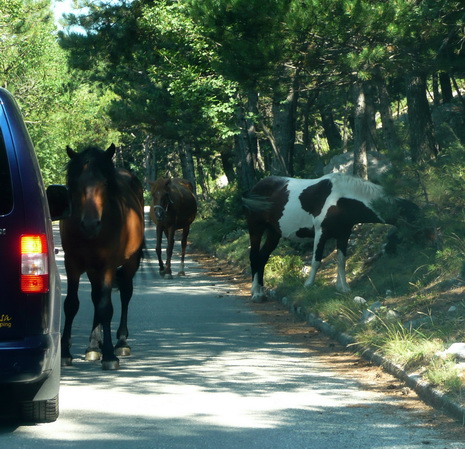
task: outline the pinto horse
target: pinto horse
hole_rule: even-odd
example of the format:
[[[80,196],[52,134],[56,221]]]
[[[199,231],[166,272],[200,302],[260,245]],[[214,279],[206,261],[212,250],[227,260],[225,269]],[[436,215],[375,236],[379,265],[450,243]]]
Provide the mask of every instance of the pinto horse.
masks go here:
[[[397,220],[393,216],[397,214],[397,218],[403,217],[407,222],[413,222],[419,210],[418,206],[406,200],[389,197],[380,186],[356,177],[334,173],[315,179],[299,179],[271,176],[260,181],[242,198],[250,237],[250,260],[252,275],[252,299],[257,302],[266,298],[263,288],[264,268],[272,252],[278,244],[281,237],[300,242],[313,241],[313,250],[311,270],[309,276],[304,285],[309,288],[313,283],[322,259],[326,242],[330,239],[335,239],[337,247],[337,265],[338,269],[336,287],[341,292],[351,291],[346,281],[345,265],[346,261],[348,242],[353,226],[358,223],[383,223],[395,225]],[[265,243],[260,248],[262,237],[266,233]],[[389,218],[382,211],[392,210]]]
[[[150,215],[153,221],[156,225],[156,249],[159,265],[160,274],[168,279],[172,278],[171,262],[174,244],[175,231],[182,228],[181,251],[181,269],[178,275],[185,275],[184,268],[184,262],[187,243],[187,239],[191,225],[195,218],[197,213],[197,202],[193,190],[193,186],[191,182],[185,179],[177,178],[159,178],[154,182],[150,182],[151,188],[152,202],[150,210]],[[161,252],[161,246],[163,234],[167,237],[166,264],[163,263]]]
[[[65,257],[65,266],[68,280],[67,293],[64,304],[65,322],[62,338],[62,364],[71,366],[72,358],[70,351],[72,323],[79,308],[78,289],[81,275],[85,272],[90,280],[92,291],[91,295],[94,307],[94,316],[89,346],[86,351],[86,360],[99,360],[101,355],[103,369],[114,370],[119,368],[119,360],[117,355],[130,355],[130,349],[126,340],[128,336],[127,320],[128,306],[133,293],[133,278],[139,266],[144,238],[143,189],[138,179],[126,170],[115,168],[112,160],[116,148],[113,144],[105,151],[92,146],[79,153],[67,147],[66,151],[70,159],[67,168],[67,184],[69,189],[71,205],[71,216],[60,222],[60,231]],[[110,327],[113,311],[111,292],[114,280],[119,288],[121,299],[121,320],[117,333],[118,343],[113,347]]]

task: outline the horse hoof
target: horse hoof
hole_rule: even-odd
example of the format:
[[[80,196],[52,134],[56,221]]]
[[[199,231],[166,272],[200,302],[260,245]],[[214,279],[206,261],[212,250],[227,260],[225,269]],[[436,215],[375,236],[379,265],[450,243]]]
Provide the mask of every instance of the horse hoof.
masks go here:
[[[251,299],[253,303],[259,303],[266,302],[268,298],[267,297],[266,295],[262,294],[260,295],[253,295]]]
[[[100,352],[96,350],[88,350],[87,352],[86,350],[85,359],[87,361],[96,361],[100,360],[101,356],[101,352]]]
[[[186,273],[183,271],[182,271],[178,273],[178,276],[182,277],[180,276],[186,276]]]
[[[173,277],[171,273],[167,274],[165,274],[164,277],[166,279],[173,279]]]
[[[119,361],[117,358],[116,360],[114,360],[102,361],[102,370],[117,370],[120,368]]]
[[[65,367],[66,366],[72,366],[72,357],[62,357],[61,360],[61,366]]]
[[[115,354],[118,356],[126,357],[131,355],[131,349],[130,347],[126,345],[127,346],[119,346],[121,347],[116,346],[115,349]]]

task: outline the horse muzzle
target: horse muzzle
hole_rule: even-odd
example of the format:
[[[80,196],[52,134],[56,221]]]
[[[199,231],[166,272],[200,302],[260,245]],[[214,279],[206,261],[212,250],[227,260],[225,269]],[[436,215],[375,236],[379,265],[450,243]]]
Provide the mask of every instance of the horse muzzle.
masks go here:
[[[94,238],[98,236],[100,232],[101,228],[101,220],[97,218],[95,219],[82,219],[80,224],[81,230],[86,237],[89,238]]]
[[[165,209],[161,206],[155,206],[154,209],[155,217],[158,222],[162,222],[165,218],[166,213]]]

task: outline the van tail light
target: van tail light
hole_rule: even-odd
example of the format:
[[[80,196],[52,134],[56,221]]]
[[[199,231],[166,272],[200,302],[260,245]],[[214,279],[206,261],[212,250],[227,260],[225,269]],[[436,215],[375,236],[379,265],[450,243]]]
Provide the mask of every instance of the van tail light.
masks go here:
[[[37,235],[21,235],[21,291],[24,293],[45,293],[49,291],[49,283],[48,262],[47,245],[46,236],[42,234]]]

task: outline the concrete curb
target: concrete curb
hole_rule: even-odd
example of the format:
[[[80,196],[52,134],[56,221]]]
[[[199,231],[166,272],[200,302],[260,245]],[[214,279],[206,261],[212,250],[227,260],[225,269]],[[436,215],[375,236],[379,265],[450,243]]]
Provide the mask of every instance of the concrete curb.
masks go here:
[[[301,308],[294,305],[286,298],[282,298],[281,302],[288,308],[290,312],[298,316],[310,325],[350,350],[358,353],[366,360],[380,366],[387,372],[405,383],[410,388],[415,391],[422,401],[435,408],[442,411],[458,421],[465,426],[465,407],[454,402],[443,393],[435,389],[417,375],[410,375],[401,368],[379,354],[356,343],[352,336],[340,332],[331,325],[312,314],[307,314]]]

